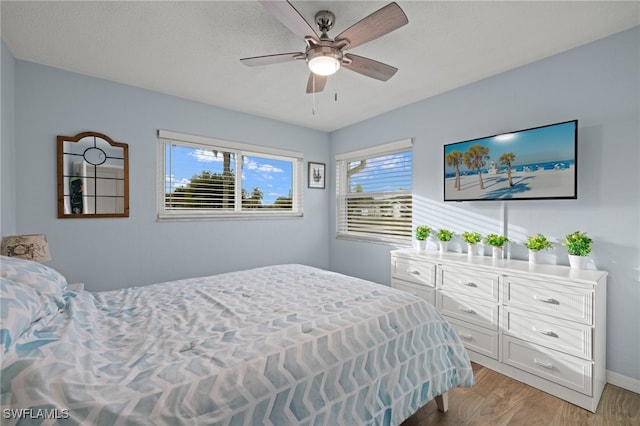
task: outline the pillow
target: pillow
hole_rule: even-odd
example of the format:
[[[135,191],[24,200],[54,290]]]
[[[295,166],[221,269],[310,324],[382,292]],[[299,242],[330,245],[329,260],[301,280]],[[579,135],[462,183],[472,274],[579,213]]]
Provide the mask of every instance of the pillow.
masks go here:
[[[5,278],[0,278],[0,350],[4,353],[18,337],[24,333],[33,323],[56,311],[57,307],[54,305],[49,297],[39,294],[35,288],[15,282]]]
[[[65,304],[63,293],[67,286],[67,281],[59,272],[40,263],[32,261],[11,257],[2,256],[0,260],[1,277],[35,288],[41,295],[52,297],[59,307],[63,307]]]

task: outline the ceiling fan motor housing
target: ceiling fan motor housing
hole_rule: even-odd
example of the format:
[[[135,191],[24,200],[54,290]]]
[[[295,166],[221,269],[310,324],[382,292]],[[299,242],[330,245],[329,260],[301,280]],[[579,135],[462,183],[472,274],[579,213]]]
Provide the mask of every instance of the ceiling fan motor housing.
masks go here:
[[[319,40],[307,39],[308,47],[305,54],[309,67],[315,74],[322,75],[330,75],[336,72],[340,67],[340,65],[343,61],[343,52],[326,33],[335,25],[335,15],[331,12],[327,10],[323,10],[316,13],[315,17],[315,21],[322,35]]]
[[[331,11],[323,10],[316,13],[315,17],[315,21],[319,29],[323,35],[330,30],[334,26],[335,22],[335,16]]]

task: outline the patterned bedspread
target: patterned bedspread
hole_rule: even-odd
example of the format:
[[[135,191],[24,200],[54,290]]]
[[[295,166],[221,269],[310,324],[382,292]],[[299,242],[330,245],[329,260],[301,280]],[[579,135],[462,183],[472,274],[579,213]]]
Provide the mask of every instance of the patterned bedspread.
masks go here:
[[[63,309],[34,324],[9,347],[2,359],[2,424],[11,424],[17,412],[26,424],[49,424],[55,421],[42,419],[53,412],[61,424],[200,425],[338,425],[399,424],[427,402],[452,387],[473,385],[473,375],[465,348],[451,327],[432,306],[410,294],[355,278],[300,265],[282,265],[100,293],[65,291]]]

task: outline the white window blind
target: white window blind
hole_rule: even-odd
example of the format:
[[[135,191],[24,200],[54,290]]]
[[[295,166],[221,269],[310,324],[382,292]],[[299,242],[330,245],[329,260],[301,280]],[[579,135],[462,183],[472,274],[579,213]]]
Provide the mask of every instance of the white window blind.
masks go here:
[[[411,244],[412,231],[412,143],[409,139],[336,156],[337,236],[341,238],[364,240],[396,244]]]
[[[301,216],[303,195],[302,172],[303,157],[301,153],[291,151],[163,131],[158,131],[158,219],[238,218],[271,218]]]

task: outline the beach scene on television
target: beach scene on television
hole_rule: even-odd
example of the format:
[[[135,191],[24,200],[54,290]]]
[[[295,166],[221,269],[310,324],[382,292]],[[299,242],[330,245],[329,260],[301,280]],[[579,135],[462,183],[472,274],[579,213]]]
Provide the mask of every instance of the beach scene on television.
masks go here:
[[[444,201],[557,198],[576,198],[576,121],[567,122],[456,143],[444,146],[445,183],[444,188]]]

